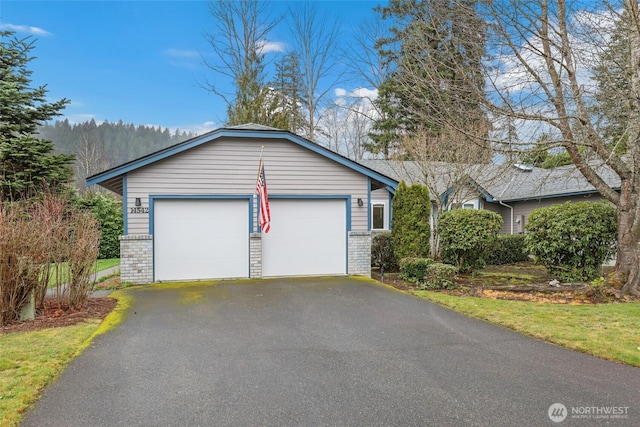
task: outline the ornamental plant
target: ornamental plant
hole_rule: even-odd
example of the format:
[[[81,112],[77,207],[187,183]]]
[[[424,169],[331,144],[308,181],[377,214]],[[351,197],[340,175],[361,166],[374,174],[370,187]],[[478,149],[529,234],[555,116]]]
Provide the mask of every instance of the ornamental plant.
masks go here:
[[[489,252],[486,261],[488,265],[499,265],[515,263],[529,260],[529,254],[526,247],[525,236],[521,234],[512,235],[504,234],[502,235],[498,235],[496,242]]]
[[[113,195],[94,192],[90,192],[78,202],[81,207],[88,209],[99,223],[101,235],[99,253],[99,259],[120,258],[120,249],[119,236],[123,234],[124,229],[123,224],[123,220],[122,201],[115,199]]]
[[[576,203],[566,202],[566,203],[537,209],[531,212],[525,225],[526,233],[526,245],[531,254],[546,267],[547,271],[564,281],[586,281],[600,276],[602,264],[614,255],[617,233],[616,208],[608,202],[580,202]]]
[[[371,253],[372,266],[379,268],[382,275],[385,271],[389,272],[398,270],[398,263],[393,250],[393,246],[391,238],[391,233],[387,232],[384,232],[377,234],[372,238]]]
[[[502,225],[502,219],[499,214],[487,210],[457,209],[442,213],[438,225],[441,247],[441,256],[444,263],[455,265],[460,272],[470,272],[482,268],[486,265],[486,259],[497,238],[498,233]]]
[[[430,250],[430,201],[429,192],[426,186],[419,184],[408,186],[403,180],[399,185],[393,198],[392,207],[393,216],[391,237],[396,258],[400,260],[404,258],[413,257],[425,258],[429,256]]]

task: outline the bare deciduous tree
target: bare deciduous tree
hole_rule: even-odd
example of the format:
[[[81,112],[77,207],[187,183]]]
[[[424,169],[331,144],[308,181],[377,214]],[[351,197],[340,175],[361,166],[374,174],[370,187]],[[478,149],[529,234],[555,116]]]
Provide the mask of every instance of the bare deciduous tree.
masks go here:
[[[391,163],[398,174],[409,178],[411,182],[418,182],[427,186],[432,202],[431,247],[431,255],[434,259],[439,257],[439,248],[438,219],[440,214],[470,200],[478,199],[478,191],[475,180],[481,178],[484,185],[495,180],[499,180],[508,169],[508,165],[501,166],[479,163],[475,150],[460,149],[469,144],[468,137],[463,133],[451,130],[445,134],[434,135],[428,130],[417,129],[410,135],[404,135],[399,142],[404,154],[399,156]],[[408,156],[413,160],[405,161],[403,156]]]
[[[290,10],[292,22],[291,33],[292,38],[291,42],[293,50],[297,53],[300,63],[303,98],[302,102],[306,106],[307,119],[306,137],[312,141],[316,136],[319,116],[323,106],[327,104],[327,96],[341,75],[335,73],[339,59],[338,50],[339,22],[326,16],[319,15],[315,4],[308,2],[302,2]]]
[[[94,140],[86,133],[82,135],[81,140],[73,144],[73,153],[75,157],[74,174],[76,187],[83,196],[87,191],[86,183],[86,177],[105,170],[110,166],[105,153],[105,146],[103,141]]]
[[[203,55],[204,64],[216,75],[215,79],[206,78],[202,86],[221,98],[227,106],[228,120],[234,124],[257,117],[262,113],[266,87],[264,83],[264,56],[269,40],[269,35],[280,19],[270,19],[268,2],[253,0],[221,0],[210,3],[210,12],[213,19],[213,31],[205,35],[213,51],[213,59],[208,59]],[[216,82],[220,77],[231,82],[235,90],[232,94],[224,91]]]
[[[524,2],[517,0],[494,0],[481,9],[485,20],[489,25],[487,50],[489,57],[483,69],[487,89],[468,94],[472,99],[484,99],[483,105],[493,121],[516,121],[528,147],[539,142],[534,148],[544,150],[554,147],[563,147],[577,169],[599,193],[617,207],[618,235],[616,278],[622,283],[624,292],[640,295],[640,158],[640,23],[637,0],[586,1],[578,0],[535,0]],[[601,66],[599,78],[622,81],[626,84],[609,85],[606,98],[618,100],[623,132],[617,135],[607,134],[608,123],[598,120],[599,116],[592,111],[603,103],[596,96],[600,86],[594,80],[595,71],[612,46],[628,53],[621,56],[621,68],[611,67],[603,73]],[[437,119],[465,133],[464,123],[446,111],[440,111]],[[494,147],[510,146],[503,134],[493,133],[487,141]],[[467,131],[468,139],[482,144],[482,139]],[[603,171],[613,171],[619,180],[610,180]],[[617,27],[623,37],[611,38]],[[545,133],[546,139],[535,137]]]

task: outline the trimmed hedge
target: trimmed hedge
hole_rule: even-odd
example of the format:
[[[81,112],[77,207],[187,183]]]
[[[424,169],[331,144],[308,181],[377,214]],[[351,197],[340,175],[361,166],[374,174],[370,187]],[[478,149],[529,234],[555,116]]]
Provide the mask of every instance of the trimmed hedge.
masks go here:
[[[483,268],[486,264],[485,260],[489,252],[494,246],[499,231],[502,225],[502,219],[499,214],[486,210],[456,209],[443,213],[440,217],[438,227],[441,249],[441,257],[445,263],[457,266],[460,272],[468,272]]]
[[[428,267],[435,262],[429,258],[409,257],[411,258],[405,258],[400,260],[400,278],[416,284],[424,282],[426,275],[427,277]]]
[[[499,265],[515,263],[529,260],[529,256],[526,248],[525,235],[498,235],[495,243],[489,252],[486,261],[487,264],[492,265]]]
[[[447,289],[451,289],[455,288],[455,281],[457,273],[457,268],[452,265],[440,263],[432,263],[427,268],[427,274],[424,281],[420,286],[421,289],[430,290]]]
[[[586,281],[600,276],[602,264],[614,254],[617,235],[616,208],[608,202],[580,202],[576,203],[566,202],[567,203],[536,209],[530,213],[526,226],[526,244],[529,251],[546,267],[548,272],[565,281]]]
[[[397,259],[401,259],[409,257],[426,257],[430,255],[430,208],[431,204],[428,190],[426,186],[418,184],[407,186],[403,180],[399,185],[392,202],[392,229],[391,233],[394,251]]]

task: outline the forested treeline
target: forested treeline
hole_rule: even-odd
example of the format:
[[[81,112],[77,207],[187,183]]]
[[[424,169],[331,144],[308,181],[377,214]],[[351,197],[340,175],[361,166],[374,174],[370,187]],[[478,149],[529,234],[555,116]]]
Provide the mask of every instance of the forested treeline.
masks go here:
[[[46,123],[38,128],[38,138],[52,141],[57,153],[71,154],[75,156],[74,170],[77,188],[82,191],[86,177],[112,167],[156,151],[195,136],[192,132],[176,130],[172,132],[167,128],[130,124],[122,121],[114,122],[106,121],[98,124],[93,120],[72,125],[67,119],[52,124]]]

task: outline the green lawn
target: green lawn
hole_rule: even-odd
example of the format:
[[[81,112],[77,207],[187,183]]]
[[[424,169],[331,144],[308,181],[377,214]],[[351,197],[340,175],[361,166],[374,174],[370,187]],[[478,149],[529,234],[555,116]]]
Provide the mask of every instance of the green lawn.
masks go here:
[[[118,305],[102,322],[97,319],[66,327],[45,329],[29,332],[17,332],[6,334],[0,334],[0,426],[11,427],[19,425],[26,410],[39,398],[41,391],[59,375],[70,361],[90,345],[94,337],[109,330],[121,322],[125,312],[131,303],[131,297],[117,293],[111,294],[118,299]]]
[[[576,305],[554,304],[455,296],[429,291],[414,291],[415,294],[467,315],[505,326],[521,333],[602,358],[640,367],[640,303],[616,303],[592,305]]]
[[[60,263],[60,270],[57,275],[53,274],[50,278],[49,283],[49,287],[54,287],[58,283],[65,283],[69,281],[70,275],[68,267],[68,263]],[[97,272],[119,265],[121,259],[117,258],[111,259],[103,259],[97,260],[96,266],[93,272]]]
[[[22,332],[0,335],[0,426],[17,426],[22,418],[22,414],[38,397],[42,389],[57,376],[74,356],[76,352],[98,327],[98,321],[60,328],[54,328],[31,332]]]

